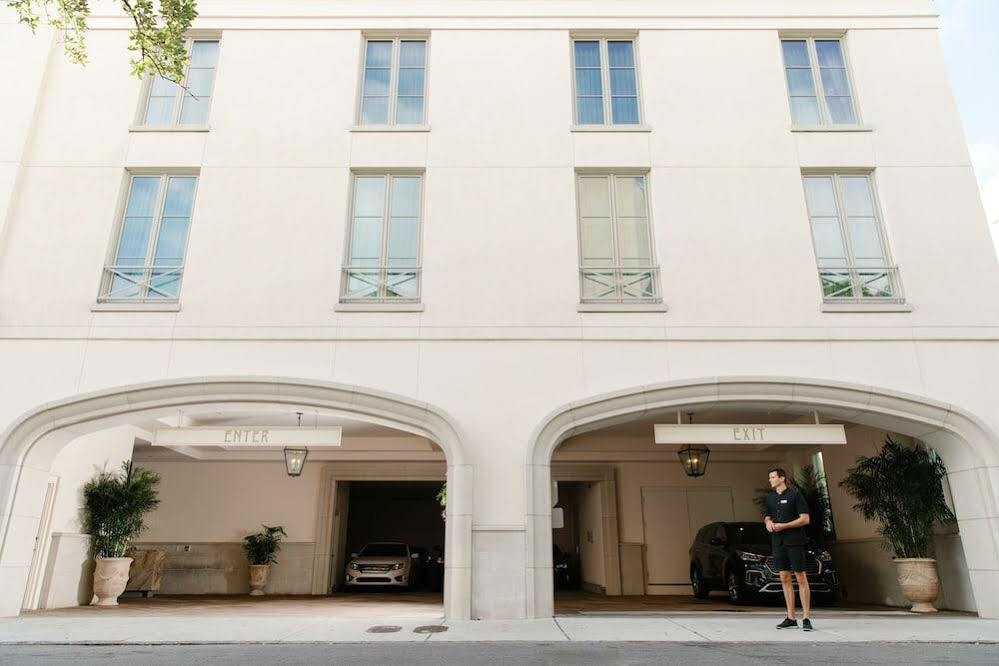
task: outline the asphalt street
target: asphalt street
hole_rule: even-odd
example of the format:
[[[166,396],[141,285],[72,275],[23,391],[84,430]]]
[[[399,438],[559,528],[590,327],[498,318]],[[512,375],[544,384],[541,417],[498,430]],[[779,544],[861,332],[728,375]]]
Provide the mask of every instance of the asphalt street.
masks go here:
[[[579,642],[557,643],[496,642],[484,643],[407,643],[211,644],[203,645],[0,645],[0,664],[214,664],[404,664],[408,665],[439,664],[483,665],[488,664],[621,664],[758,664],[771,666],[775,664],[999,664],[999,644],[855,643],[591,643]]]

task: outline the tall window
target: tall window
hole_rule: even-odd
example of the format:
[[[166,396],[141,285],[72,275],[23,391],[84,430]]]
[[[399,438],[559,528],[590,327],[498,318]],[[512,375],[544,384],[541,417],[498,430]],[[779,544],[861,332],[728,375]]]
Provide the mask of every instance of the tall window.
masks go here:
[[[578,179],[578,194],[581,298],[582,302],[613,303],[659,302],[658,277],[659,270],[654,261],[648,211],[646,176],[641,174],[579,174]]]
[[[207,124],[210,104],[213,91],[219,44],[218,40],[196,40],[190,43],[190,63],[184,78],[182,87],[155,74],[148,88],[148,95],[143,114],[143,126],[199,126]]]
[[[839,125],[852,125],[858,123],[842,42],[838,39],[787,39],[781,40],[793,121],[796,126]]]
[[[892,266],[869,175],[824,174],[804,176],[804,185],[823,295],[827,302],[875,300],[903,302],[897,268]]]
[[[630,40],[617,40],[601,39],[585,40],[574,40],[573,50],[576,109],[576,125],[595,125],[612,124],[617,125],[640,124],[640,117],[634,42]]]
[[[133,175],[131,179],[127,201],[111,264],[105,268],[100,300],[104,302],[113,301],[155,302],[177,300],[184,266],[187,240],[197,181],[197,177],[192,175]]]
[[[364,125],[419,125],[425,123],[425,99],[426,39],[370,39],[366,41],[360,117],[360,123]]]
[[[343,271],[341,302],[418,302],[420,295],[419,282],[420,270],[420,228],[422,189],[422,176],[417,174],[358,174],[354,176],[348,256]]]

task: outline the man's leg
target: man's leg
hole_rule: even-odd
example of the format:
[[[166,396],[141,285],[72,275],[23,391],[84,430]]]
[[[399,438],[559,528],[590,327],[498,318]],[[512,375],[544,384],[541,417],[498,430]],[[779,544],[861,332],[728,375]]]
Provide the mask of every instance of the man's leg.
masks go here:
[[[798,583],[798,591],[801,598],[802,608],[802,614],[804,619],[809,619],[810,607],[810,589],[806,572],[800,571],[794,573]],[[785,596],[787,593],[787,589],[785,586]],[[792,605],[793,603],[793,591],[792,593]]]
[[[779,572],[787,611],[787,618],[795,620],[795,594],[792,581],[792,571],[783,570]]]

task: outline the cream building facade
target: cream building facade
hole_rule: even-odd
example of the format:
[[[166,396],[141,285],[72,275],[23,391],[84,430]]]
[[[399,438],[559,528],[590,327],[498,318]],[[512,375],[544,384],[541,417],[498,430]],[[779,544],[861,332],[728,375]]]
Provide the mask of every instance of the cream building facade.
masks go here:
[[[752,498],[771,466],[823,462],[838,530],[833,549],[852,599],[902,605],[888,556],[836,483],[857,456],[873,453],[887,434],[934,448],[944,460],[957,523],[937,535],[944,606],[999,618],[999,271],[939,45],[937,17],[929,0],[746,0],[245,2],[202,0],[191,37],[190,95],[166,83],[129,77],[127,23],[109,3],[96,5],[86,68],[67,63],[56,35],[31,33],[0,13],[0,52],[8,94],[0,112],[0,507],[0,613],[88,602],[87,542],[79,524],[80,486],[97,471],[132,458],[162,475],[162,502],[140,540],[170,553],[167,592],[245,592],[237,543],[261,523],[284,523],[290,536],[271,591],[329,595],[343,566],[343,504],[350,482],[447,482],[444,610],[452,618],[537,618],[554,612],[552,582],[553,507],[577,497],[575,534],[586,588],[604,594],[688,594],[685,554],[693,532],[706,520],[756,519]],[[705,477],[686,478],[671,447],[653,443],[653,425],[678,419],[703,423],[843,423],[847,447],[732,445],[714,447]],[[344,428],[341,448],[311,452],[302,477],[286,477],[280,450],[151,447],[156,430],[181,426],[294,427],[297,411],[311,424]],[[684,520],[663,516],[666,501]]]

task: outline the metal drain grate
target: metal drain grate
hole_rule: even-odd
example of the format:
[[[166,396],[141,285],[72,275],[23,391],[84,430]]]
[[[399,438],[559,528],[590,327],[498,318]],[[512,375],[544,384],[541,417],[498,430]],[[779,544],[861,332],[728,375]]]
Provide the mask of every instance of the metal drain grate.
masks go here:
[[[441,633],[447,631],[449,627],[442,625],[422,625],[424,626],[419,626],[414,629],[414,633],[423,634]]]
[[[367,629],[367,633],[373,633],[377,634],[384,633],[395,633],[401,631],[402,627],[394,625],[377,625],[371,627]]]

